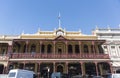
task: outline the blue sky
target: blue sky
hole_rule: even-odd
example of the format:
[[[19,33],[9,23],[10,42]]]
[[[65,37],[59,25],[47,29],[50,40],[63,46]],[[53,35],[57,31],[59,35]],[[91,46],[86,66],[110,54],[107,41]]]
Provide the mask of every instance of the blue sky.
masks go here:
[[[120,0],[0,0],[0,35],[12,35],[21,34],[23,30],[25,34],[26,33],[36,33],[39,27],[42,30],[51,31],[55,29],[53,28],[58,28],[58,17],[59,11],[61,14],[61,22],[62,28],[64,28],[69,31],[77,31],[81,30],[83,34],[91,34],[91,31],[96,28],[96,24],[99,28],[107,28],[108,26],[112,28],[119,28],[120,20]]]

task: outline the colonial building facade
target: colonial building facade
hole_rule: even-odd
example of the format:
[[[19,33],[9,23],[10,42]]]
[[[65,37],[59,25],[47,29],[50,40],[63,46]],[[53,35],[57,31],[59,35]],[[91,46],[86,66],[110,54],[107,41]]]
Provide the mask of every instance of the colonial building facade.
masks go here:
[[[105,54],[109,54],[113,69],[114,73],[118,73],[119,72],[120,74],[120,28],[115,28],[117,29],[113,28],[107,27],[109,28],[100,29],[102,28],[96,28],[93,32],[94,35],[98,36],[98,39],[101,40],[106,40],[106,41],[102,46],[104,50]]]
[[[112,70],[111,61],[109,57],[109,54],[105,53],[101,45],[105,44],[106,41],[104,40],[99,40],[97,36],[95,35],[85,35],[78,31],[67,31],[59,27],[60,28],[53,30],[55,31],[43,31],[39,30],[37,33],[33,34],[26,34],[22,33],[21,35],[15,36],[8,36],[6,35],[0,36],[0,73],[9,73],[7,72],[11,69],[19,68],[22,69],[26,69],[34,71],[41,76],[47,75],[45,74],[47,73],[58,72],[77,75],[79,74],[84,75],[105,75],[108,73],[112,73]]]

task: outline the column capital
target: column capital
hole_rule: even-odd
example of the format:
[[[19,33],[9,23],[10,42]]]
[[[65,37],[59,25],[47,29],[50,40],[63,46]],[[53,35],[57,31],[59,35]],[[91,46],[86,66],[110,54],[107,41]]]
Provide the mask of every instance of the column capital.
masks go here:
[[[80,61],[80,64],[83,64],[83,61]]]
[[[40,65],[42,63],[40,62],[36,62]]]
[[[53,62],[54,65],[56,62]]]
[[[83,42],[79,41],[79,45],[81,45],[81,43]]]
[[[95,45],[95,43],[96,42],[92,41],[92,45]]]
[[[70,62],[67,61],[64,63],[68,64]]]
[[[42,44],[42,41],[39,41],[40,44]]]
[[[96,64],[99,63],[95,61],[94,63]]]
[[[25,42],[27,46],[29,43],[29,41],[27,40]]]
[[[56,43],[56,41],[53,41],[54,46]]]

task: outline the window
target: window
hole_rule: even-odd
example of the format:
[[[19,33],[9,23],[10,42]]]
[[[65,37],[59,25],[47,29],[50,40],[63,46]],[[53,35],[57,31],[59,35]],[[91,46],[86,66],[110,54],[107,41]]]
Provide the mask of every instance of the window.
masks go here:
[[[62,49],[60,48],[58,48],[58,54],[62,54]]]
[[[111,46],[112,49],[115,49],[115,46]]]
[[[79,53],[79,45],[75,45],[75,53]]]
[[[107,46],[104,46],[104,49],[107,49]]]
[[[88,47],[85,43],[84,48],[84,52],[87,53],[88,53]]]
[[[47,46],[47,53],[51,53],[52,51],[52,46],[53,45],[49,44]]]
[[[15,77],[16,72],[11,72],[9,75],[9,77]]]
[[[43,43],[41,46],[41,52],[44,53],[45,49],[45,45]]]
[[[31,46],[31,52],[36,52],[36,46],[37,45],[33,44]]]
[[[72,45],[68,45],[68,53],[72,53],[73,52]]]

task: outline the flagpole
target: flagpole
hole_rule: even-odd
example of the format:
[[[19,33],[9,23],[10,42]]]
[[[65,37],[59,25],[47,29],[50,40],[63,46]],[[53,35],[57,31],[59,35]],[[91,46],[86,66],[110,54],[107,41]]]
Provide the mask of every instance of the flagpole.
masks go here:
[[[60,16],[61,18],[60,14],[60,12],[58,18],[59,22],[58,20],[59,24],[59,30],[61,27],[61,23]]]

